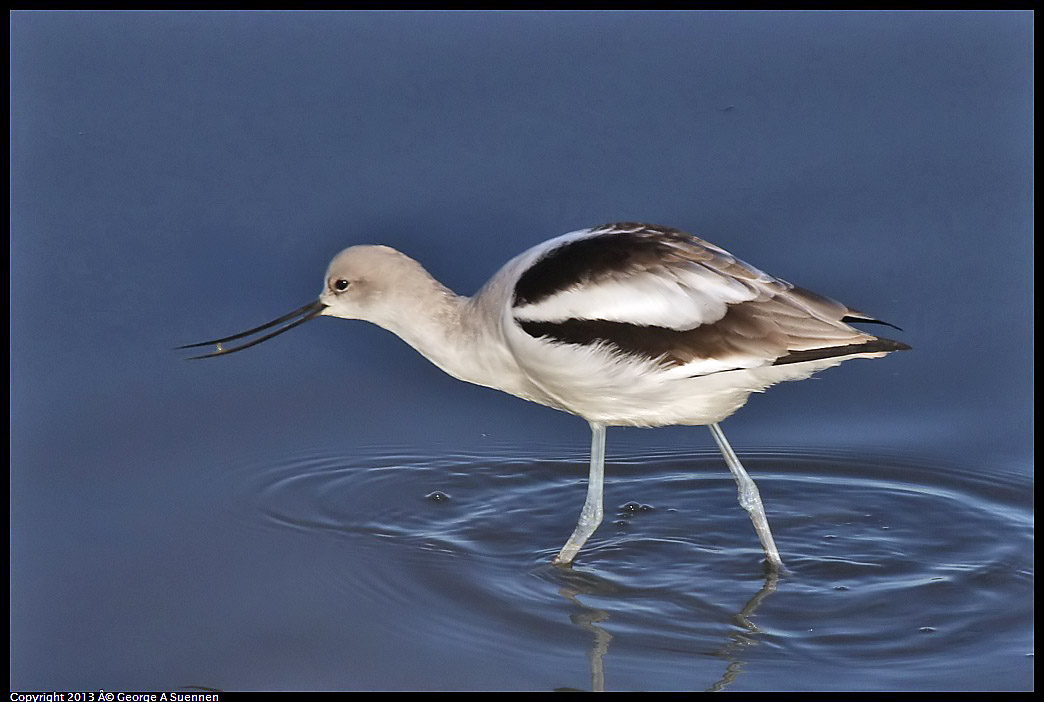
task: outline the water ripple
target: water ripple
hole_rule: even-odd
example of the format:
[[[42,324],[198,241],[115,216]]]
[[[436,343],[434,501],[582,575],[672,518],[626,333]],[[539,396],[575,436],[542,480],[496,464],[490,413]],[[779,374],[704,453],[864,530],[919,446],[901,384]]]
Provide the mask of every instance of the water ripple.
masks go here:
[[[446,636],[483,642],[502,627],[516,633],[503,647],[564,656],[559,644],[581,634],[588,639],[592,687],[613,686],[602,663],[615,648],[638,645],[650,655],[701,660],[708,669],[699,675],[705,689],[724,689],[742,677],[743,662],[779,652],[849,669],[846,684],[859,686],[852,671],[872,661],[905,669],[915,659],[927,670],[942,663],[933,659],[962,645],[972,655],[975,631],[1008,632],[1010,644],[1023,655],[1031,650],[1024,623],[1005,603],[1030,600],[1032,588],[1032,513],[1028,479],[985,477],[982,471],[905,456],[769,450],[744,452],[742,459],[759,484],[786,569],[778,581],[761,569],[762,553],[747,516],[737,504],[735,484],[717,454],[668,450],[614,454],[607,466],[605,521],[572,568],[553,567],[549,562],[572,529],[584,497],[587,465],[578,452],[534,460],[503,452],[420,454],[395,446],[372,446],[342,454],[315,451],[266,460],[225,474],[235,486],[232,512],[247,529],[296,531],[302,538],[345,540],[346,558],[325,574],[348,598],[378,600],[422,615],[389,622],[412,636]]]

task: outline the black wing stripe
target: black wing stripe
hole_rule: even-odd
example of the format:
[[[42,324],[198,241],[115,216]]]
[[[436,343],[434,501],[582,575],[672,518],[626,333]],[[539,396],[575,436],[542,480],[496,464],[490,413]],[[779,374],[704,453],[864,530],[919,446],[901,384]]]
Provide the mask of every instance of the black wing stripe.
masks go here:
[[[645,326],[601,320],[570,319],[563,322],[516,321],[528,335],[560,343],[581,345],[606,344],[625,354],[659,362],[666,366],[677,366],[696,360],[714,358],[724,360],[734,356],[761,356],[767,359],[775,357],[774,366],[858,353],[883,352],[906,350],[911,346],[893,340],[878,338],[862,343],[794,351],[787,348],[792,339],[762,319],[744,313],[742,307],[734,307],[717,323],[688,330],[678,330],[655,326]]]
[[[847,315],[841,318],[841,321],[848,324],[859,323],[878,324],[890,327],[900,331],[904,331],[899,327],[891,323],[878,319],[866,317],[858,317]]]
[[[683,330],[602,320],[570,319],[563,322],[551,322],[516,320],[529,336],[565,343],[587,345],[601,342],[610,345],[623,353],[658,361],[668,366],[680,365],[699,359],[725,359],[731,356],[773,358],[786,355],[793,338],[761,307],[741,304],[729,307],[725,315],[717,322]]]
[[[864,343],[798,351],[794,351],[782,357],[776,359],[772,365],[780,365],[789,364],[860,353],[883,352],[889,352],[905,350],[910,350],[911,346],[904,343],[884,338],[878,338]]]
[[[597,228],[592,236],[567,242],[553,249],[531,265],[520,277],[515,286],[513,301],[513,308],[537,303],[559,292],[579,285],[593,282],[607,276],[646,269],[677,257],[677,251],[670,242],[683,243],[691,246],[695,238],[679,230],[632,223],[621,223]]]

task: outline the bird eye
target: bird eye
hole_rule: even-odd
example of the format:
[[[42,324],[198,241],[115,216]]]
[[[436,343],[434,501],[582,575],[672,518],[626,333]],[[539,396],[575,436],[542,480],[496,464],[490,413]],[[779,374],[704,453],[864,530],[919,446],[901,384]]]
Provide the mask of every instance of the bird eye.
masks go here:
[[[332,282],[332,288],[337,291],[340,292],[347,290],[350,284],[348,280],[342,278]]]

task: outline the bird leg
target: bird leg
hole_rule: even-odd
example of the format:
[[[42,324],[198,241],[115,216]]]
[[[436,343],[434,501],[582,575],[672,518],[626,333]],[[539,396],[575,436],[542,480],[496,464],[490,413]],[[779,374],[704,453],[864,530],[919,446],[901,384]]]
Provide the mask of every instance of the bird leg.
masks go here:
[[[712,423],[707,425],[711,432],[736,481],[738,487],[739,503],[748,512],[770,565],[775,569],[782,568],[782,562],[772,536],[758,488],[743,467],[718,424]]]
[[[589,479],[587,496],[576,527],[574,531],[559,553],[552,561],[557,565],[569,565],[578,552],[603,521],[603,496],[605,441],[606,427],[602,424],[591,422],[592,438]]]

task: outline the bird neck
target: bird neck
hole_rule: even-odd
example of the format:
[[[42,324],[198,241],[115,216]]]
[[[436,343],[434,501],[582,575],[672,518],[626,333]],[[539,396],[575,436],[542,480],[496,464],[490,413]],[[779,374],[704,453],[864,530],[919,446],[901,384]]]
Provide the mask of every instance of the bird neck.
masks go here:
[[[458,295],[435,279],[418,264],[397,272],[397,284],[394,289],[386,292],[381,304],[364,318],[395,334],[441,369],[455,377],[461,378],[463,359],[466,351],[461,342],[461,329],[466,307],[467,298]]]
[[[443,345],[447,336],[458,324],[465,299],[457,295],[417,265],[415,269],[409,272],[408,281],[401,270],[395,289],[388,291],[374,315],[369,320],[394,333],[427,357],[436,349]]]
[[[470,298],[458,295],[435,279],[418,264],[414,272],[409,273],[410,283],[397,286],[398,292],[392,305],[384,305],[380,319],[370,319],[399,337],[446,373],[460,380],[501,390],[524,397],[531,395],[514,359],[499,336],[499,317],[481,296]]]

